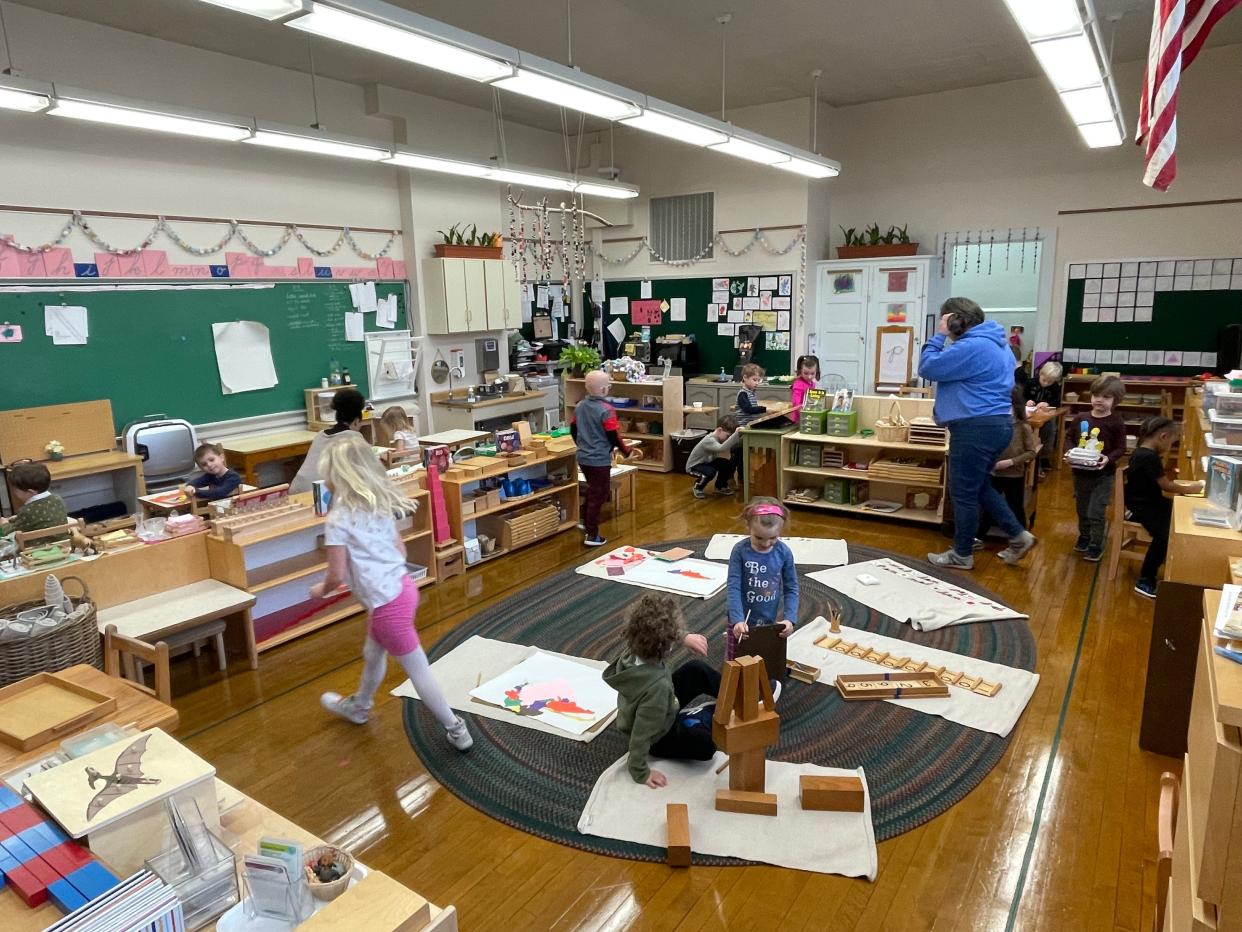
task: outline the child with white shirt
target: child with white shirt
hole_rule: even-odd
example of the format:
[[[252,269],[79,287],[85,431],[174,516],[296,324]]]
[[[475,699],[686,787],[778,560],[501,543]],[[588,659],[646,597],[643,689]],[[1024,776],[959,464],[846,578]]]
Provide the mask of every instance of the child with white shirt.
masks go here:
[[[387,668],[387,655],[392,655],[410,678],[423,702],[446,730],[447,740],[459,750],[466,751],[474,744],[464,721],[453,712],[433,675],[413,624],[419,601],[418,588],[406,570],[406,547],[396,527],[396,519],[413,512],[417,504],[403,496],[388,478],[366,440],[355,432],[325,447],[318,468],[332,494],[332,504],[324,526],[328,568],[324,580],[311,586],[310,595],[318,600],[332,594],[346,582],[368,613],[366,639],[363,648],[364,667],[358,688],[351,697],[329,692],[320,697],[323,708],[355,724],[365,724]]]

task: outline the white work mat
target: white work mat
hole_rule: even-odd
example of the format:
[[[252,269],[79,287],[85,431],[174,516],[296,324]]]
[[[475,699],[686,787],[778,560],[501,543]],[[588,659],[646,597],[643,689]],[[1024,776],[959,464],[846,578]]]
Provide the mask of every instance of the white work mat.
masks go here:
[[[814,565],[837,566],[846,564],[848,560],[847,543],[841,539],[811,538],[781,536],[781,541],[790,547],[796,563],[800,565]],[[719,533],[712,536],[705,552],[705,557],[710,560],[728,561],[735,544],[748,535]]]
[[[815,572],[807,576],[853,599],[899,621],[908,622],[917,630],[928,631],[959,624],[1015,619],[1026,619],[1026,615],[978,594],[920,572],[895,560],[886,558]],[[856,578],[861,574],[869,574],[879,579],[879,585],[864,585]]]
[[[1027,705],[1039,681],[1039,674],[868,632],[842,626],[838,637],[901,657],[906,656],[1001,684],[1001,690],[991,698],[951,686],[948,698],[913,698],[874,700],[885,701],[1003,737],[1010,733]],[[814,642],[828,633],[828,622],[822,616],[796,630],[787,640],[787,658],[821,669],[818,681],[834,689],[836,676],[843,674],[898,672],[871,662],[817,646]]]
[[[541,721],[539,717],[521,716],[502,708],[474,700],[470,695],[470,691],[509,670],[542,649],[485,638],[475,635],[430,665],[431,670],[453,709],[562,737],[574,741],[589,742],[605,730],[615,717],[616,710],[583,734],[574,734]],[[570,660],[601,672],[608,662],[587,659],[545,650],[543,653]],[[392,696],[419,699],[418,693],[409,679],[391,691]]]
[[[723,591],[727,583],[728,568],[718,563],[692,558],[669,562],[657,559],[654,551],[627,546],[617,548],[576,568],[576,573],[593,578],[694,598],[709,599]],[[610,573],[607,566],[611,563],[620,571],[616,574]]]
[[[871,815],[871,800],[863,770],[827,768],[814,765],[766,761],[766,791],[778,795],[778,809],[776,817],[716,811],[715,790],[728,788],[728,773],[713,772],[728,756],[719,751],[711,762],[652,759],[652,764],[668,777],[668,785],[657,790],[633,781],[628,769],[628,757],[622,757],[600,776],[577,824],[580,833],[666,848],[667,844],[666,804],[687,803],[692,851],[708,855],[733,857],[802,870],[876,879],[877,855]],[[866,797],[863,813],[802,810],[799,797],[799,775],[856,776],[863,780]]]

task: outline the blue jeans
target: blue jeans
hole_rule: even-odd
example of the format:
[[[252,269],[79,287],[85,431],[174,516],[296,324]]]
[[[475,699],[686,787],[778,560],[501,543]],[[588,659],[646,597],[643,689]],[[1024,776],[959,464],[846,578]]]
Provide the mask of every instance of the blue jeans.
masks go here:
[[[961,557],[971,556],[974,537],[978,529],[981,509],[986,509],[1008,537],[1015,538],[1024,530],[1003,496],[990,482],[991,470],[1011,440],[1013,429],[1012,418],[1006,414],[962,419],[949,424],[950,443],[948,457],[948,488],[952,500],[955,524],[953,549]]]

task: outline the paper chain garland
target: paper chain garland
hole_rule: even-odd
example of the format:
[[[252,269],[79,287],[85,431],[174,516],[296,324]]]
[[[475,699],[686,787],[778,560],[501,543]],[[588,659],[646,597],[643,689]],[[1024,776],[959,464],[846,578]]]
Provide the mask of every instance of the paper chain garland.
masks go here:
[[[399,231],[392,232],[383,248],[372,254],[359,246],[348,226],[342,229],[333,245],[326,249],[319,249],[312,245],[296,225],[285,225],[281,236],[274,246],[264,249],[253,242],[237,221],[227,221],[228,230],[218,242],[208,247],[195,247],[188,242],[162,217],[158,218],[149,232],[137,246],[129,248],[118,248],[105,241],[91,226],[80,211],[75,210],[56,238],[37,246],[27,246],[11,240],[6,244],[17,250],[28,254],[45,253],[62,245],[76,227],[98,248],[113,255],[130,256],[149,248],[162,232],[180,248],[194,256],[204,256],[221,252],[232,240],[237,239],[253,254],[263,258],[275,256],[295,237],[304,248],[315,256],[322,258],[334,255],[346,242],[360,258],[373,261],[386,256],[396,241]]]

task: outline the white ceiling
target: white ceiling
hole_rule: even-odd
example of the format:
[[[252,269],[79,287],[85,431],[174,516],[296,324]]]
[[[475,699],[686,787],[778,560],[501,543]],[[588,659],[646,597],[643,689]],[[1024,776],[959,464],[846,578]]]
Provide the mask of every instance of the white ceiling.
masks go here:
[[[718,115],[720,103],[720,31],[714,17],[726,9],[734,15],[728,30],[728,106],[732,108],[810,96],[812,69],[821,68],[820,99],[841,106],[1037,76],[1038,65],[1001,0],[567,0],[572,3],[574,63],[592,74],[693,109]],[[283,67],[307,71],[307,37],[299,32],[194,0],[16,0],[25,6]],[[566,0],[389,0],[419,13],[557,61],[566,61]],[[490,109],[491,91],[473,83],[326,40],[315,40],[316,67],[321,75],[359,84],[378,82]],[[1153,0],[1095,0],[1100,17],[1122,12],[1113,42],[1116,61],[1140,60],[1146,56]],[[507,94],[502,98],[506,117],[559,130],[557,110]],[[1242,12],[1222,19],[1208,45],[1242,43]]]

